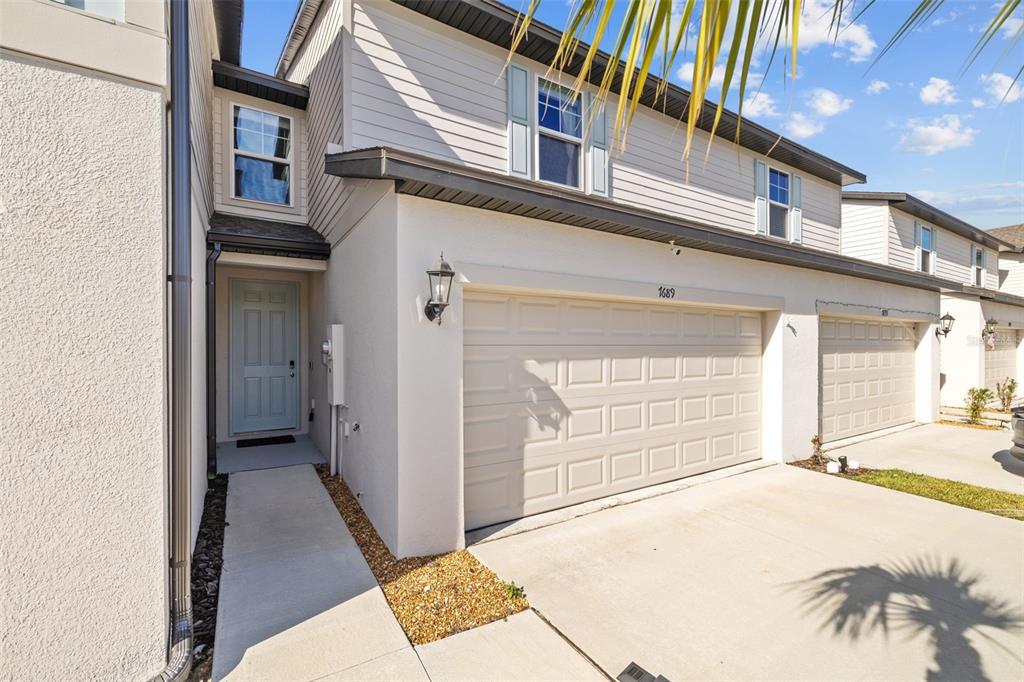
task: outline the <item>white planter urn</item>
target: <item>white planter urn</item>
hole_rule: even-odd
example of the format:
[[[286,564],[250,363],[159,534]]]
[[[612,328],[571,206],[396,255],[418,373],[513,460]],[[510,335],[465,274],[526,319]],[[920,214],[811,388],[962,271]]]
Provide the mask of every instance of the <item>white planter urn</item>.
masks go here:
[[[840,466],[838,462],[830,461],[826,463],[826,472],[830,474],[835,474],[840,472]]]

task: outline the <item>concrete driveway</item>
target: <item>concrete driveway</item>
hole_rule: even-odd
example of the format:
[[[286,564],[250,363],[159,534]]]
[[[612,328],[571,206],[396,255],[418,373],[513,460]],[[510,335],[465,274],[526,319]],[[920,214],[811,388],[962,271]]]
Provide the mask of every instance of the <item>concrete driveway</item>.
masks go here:
[[[1009,430],[985,430],[940,424],[929,424],[829,451],[832,456],[845,455],[873,468],[897,468],[997,489],[1024,494],[1024,463],[1010,455],[1011,434]]]
[[[471,550],[506,579],[523,585],[534,608],[614,679],[632,662],[676,682],[688,679],[844,679],[969,680],[1024,679],[1024,526],[1016,521],[787,466],[774,466],[474,546]]]

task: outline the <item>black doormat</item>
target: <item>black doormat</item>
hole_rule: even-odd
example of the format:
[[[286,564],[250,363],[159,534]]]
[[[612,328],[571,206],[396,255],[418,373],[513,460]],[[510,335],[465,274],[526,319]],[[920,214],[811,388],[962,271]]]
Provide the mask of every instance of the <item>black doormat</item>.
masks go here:
[[[236,447],[241,448],[260,446],[282,444],[295,442],[295,438],[291,435],[284,435],[282,436],[276,436],[260,438],[246,439],[241,439],[236,442]]]

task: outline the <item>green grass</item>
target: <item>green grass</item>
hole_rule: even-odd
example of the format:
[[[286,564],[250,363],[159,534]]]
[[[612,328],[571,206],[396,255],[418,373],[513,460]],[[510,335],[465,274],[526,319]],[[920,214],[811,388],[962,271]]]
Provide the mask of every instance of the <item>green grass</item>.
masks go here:
[[[1024,495],[1007,492],[895,469],[866,471],[851,479],[956,505],[1018,520],[1024,521]]]

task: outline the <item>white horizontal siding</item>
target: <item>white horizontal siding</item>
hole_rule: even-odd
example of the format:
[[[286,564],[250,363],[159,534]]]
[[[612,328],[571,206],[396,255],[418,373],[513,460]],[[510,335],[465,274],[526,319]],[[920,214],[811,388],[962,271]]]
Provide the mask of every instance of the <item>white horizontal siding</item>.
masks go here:
[[[842,202],[841,246],[843,255],[884,264],[886,263],[886,240],[888,229],[888,204],[884,202]]]
[[[1024,255],[1020,254],[1002,254],[998,260],[998,267],[1001,272],[1002,281],[998,283],[998,289],[1004,292],[1020,296],[1024,296]]]
[[[338,0],[325,0],[301,47],[286,74],[288,79],[306,85],[309,89],[309,98],[306,111],[308,159],[306,165],[309,225],[329,239],[340,221],[345,199],[349,193],[341,178],[325,173],[325,156],[328,144],[343,145],[343,97],[345,41],[343,28],[345,3]]]
[[[191,141],[192,160],[198,182],[197,193],[201,200],[208,219],[214,204],[212,137],[213,119],[213,85],[211,63],[216,45],[213,26],[212,5],[208,3],[196,3],[189,6],[192,14],[189,24],[190,84],[191,99],[190,103]]]
[[[991,250],[987,250],[987,257],[986,288],[999,289],[999,263],[998,252]]]
[[[915,232],[915,220],[907,214],[890,208],[889,231],[889,265],[909,270],[917,270]]]
[[[502,57],[491,51],[475,49],[466,44],[474,39],[463,35],[461,41],[432,23],[416,22],[403,17],[401,8],[387,8],[370,3],[360,3],[353,7],[353,43],[351,57],[351,146],[357,148],[384,145],[430,155],[493,171],[505,172],[507,168],[505,87]]]
[[[971,241],[965,238],[943,229],[930,226],[934,229],[937,236],[935,275],[957,283],[971,282]]]

